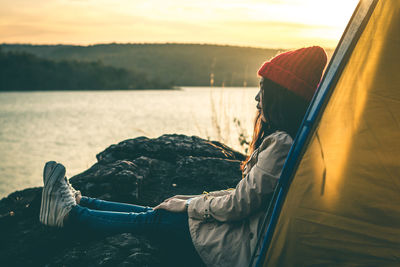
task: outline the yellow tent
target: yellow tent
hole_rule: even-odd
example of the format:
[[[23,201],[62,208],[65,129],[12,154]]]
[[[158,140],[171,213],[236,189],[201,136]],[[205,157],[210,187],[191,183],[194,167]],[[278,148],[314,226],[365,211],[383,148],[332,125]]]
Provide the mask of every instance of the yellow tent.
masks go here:
[[[257,266],[400,266],[400,0],[361,0],[336,50],[289,155],[276,192],[274,206],[270,206],[269,215],[270,222],[265,235],[261,240],[263,245],[253,263]]]

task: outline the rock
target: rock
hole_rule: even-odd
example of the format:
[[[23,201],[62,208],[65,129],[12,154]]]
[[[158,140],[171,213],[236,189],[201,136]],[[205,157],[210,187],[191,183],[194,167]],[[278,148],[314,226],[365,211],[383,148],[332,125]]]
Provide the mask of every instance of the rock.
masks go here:
[[[97,155],[98,162],[82,173],[70,179],[71,184],[85,195],[102,199],[150,206],[154,206],[169,197],[178,194],[200,194],[204,191],[212,191],[234,187],[241,178],[240,164],[245,156],[218,142],[204,140],[198,137],[179,135],[164,135],[158,138],[152,139],[144,137],[126,140],[116,145],[112,145]],[[0,261],[2,266],[177,266],[163,257],[157,243],[152,242],[143,236],[136,236],[126,233],[109,236],[91,236],[87,234],[65,229],[61,230],[43,226],[38,220],[42,187],[15,192],[0,201]]]

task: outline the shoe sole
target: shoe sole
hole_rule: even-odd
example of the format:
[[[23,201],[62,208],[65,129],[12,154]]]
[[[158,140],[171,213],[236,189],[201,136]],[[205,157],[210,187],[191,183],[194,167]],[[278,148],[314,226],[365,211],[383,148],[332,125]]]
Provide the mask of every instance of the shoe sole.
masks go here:
[[[44,168],[43,171],[43,183],[45,187],[46,185],[46,184],[53,170],[57,163],[54,161],[50,161],[46,163]]]
[[[66,172],[65,167],[61,164],[57,163],[52,172],[48,178],[47,185],[48,191],[47,189],[47,194],[45,195],[46,199],[46,204],[44,217],[46,221],[46,224],[53,225],[55,225],[55,219],[54,217],[54,221],[49,221],[49,214],[54,214],[54,210],[56,206],[57,205],[50,205],[51,199],[53,195],[53,191],[57,189],[56,186],[57,181],[58,181],[64,178]],[[55,204],[57,203],[52,203]]]
[[[50,204],[50,199],[54,190],[55,190],[55,184],[59,179],[64,177],[66,172],[65,168],[62,164],[56,163],[55,167],[48,173],[51,175],[46,176],[46,180],[44,176],[45,184],[42,193],[42,202],[40,214],[40,221],[45,224],[49,225],[49,215],[53,206],[53,210],[55,205],[51,205]],[[46,165],[45,168],[44,173],[46,172],[47,174]],[[50,222],[51,225],[54,225],[54,222]],[[50,163],[48,167],[52,166],[51,165]],[[43,207],[43,203],[45,204]]]
[[[55,167],[57,163],[54,161],[50,161],[46,163],[43,170],[43,183],[42,198],[41,203],[45,203],[46,204],[48,205],[48,200],[47,202],[43,202],[47,199],[45,196],[46,192],[45,191],[46,186],[50,176],[52,174]],[[43,204],[41,204],[40,215],[39,219],[42,223],[44,219],[44,213],[47,209],[47,207],[43,207]]]
[[[51,161],[46,163],[47,167],[46,165],[43,172],[48,174],[48,175],[43,177],[46,183],[44,184],[46,185],[50,179],[49,179],[54,173],[55,168],[57,165],[58,164],[54,161]],[[48,200],[46,203],[47,205],[44,210],[44,211],[48,213],[44,215],[46,215],[45,218],[47,218],[47,224],[49,216],[48,215],[50,211],[50,199],[49,199],[52,195],[53,190],[50,191],[48,195]],[[54,186],[49,185],[51,187],[47,187],[54,189]],[[55,181],[52,184],[54,185]],[[59,165],[61,165],[60,163]]]

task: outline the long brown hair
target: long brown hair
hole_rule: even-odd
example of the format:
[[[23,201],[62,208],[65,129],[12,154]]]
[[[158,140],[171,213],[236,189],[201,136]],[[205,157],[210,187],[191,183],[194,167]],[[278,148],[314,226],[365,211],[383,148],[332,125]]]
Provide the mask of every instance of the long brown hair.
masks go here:
[[[276,83],[268,79],[264,78],[261,82],[262,104],[262,110],[257,110],[254,126],[253,137],[249,147],[249,153],[247,158],[241,165],[242,172],[251,155],[260,145],[265,137],[276,131],[283,131],[289,134],[293,138],[294,138],[300,126],[308,106],[310,102],[297,95]],[[262,112],[266,120],[265,123],[262,119]]]

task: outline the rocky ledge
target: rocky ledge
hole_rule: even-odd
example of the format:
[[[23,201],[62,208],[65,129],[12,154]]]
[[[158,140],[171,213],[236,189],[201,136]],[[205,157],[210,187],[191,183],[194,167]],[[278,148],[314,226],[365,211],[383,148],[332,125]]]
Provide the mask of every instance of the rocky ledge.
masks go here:
[[[245,156],[216,141],[208,141],[195,136],[173,135],[164,135],[155,139],[143,137],[126,140],[116,145],[112,145],[97,155],[98,162],[84,172],[71,178],[70,181],[73,186],[81,191],[83,195],[109,200],[152,206],[171,196],[178,194],[200,194],[204,191],[210,191],[234,187],[241,178],[240,163]],[[101,237],[82,234],[69,230],[49,228],[41,225],[38,219],[42,187],[15,192],[0,201],[0,261],[2,266],[168,266],[175,266],[173,262],[169,262],[163,256],[156,244],[142,236],[137,236],[127,233]]]

